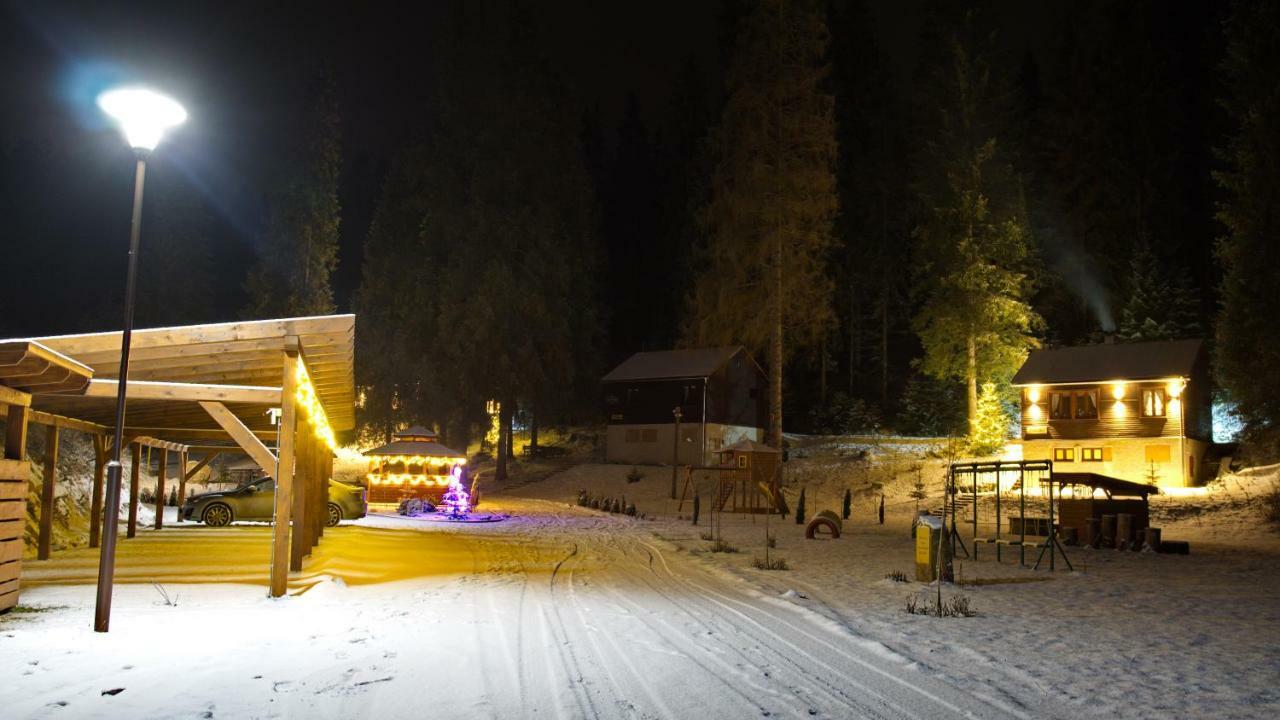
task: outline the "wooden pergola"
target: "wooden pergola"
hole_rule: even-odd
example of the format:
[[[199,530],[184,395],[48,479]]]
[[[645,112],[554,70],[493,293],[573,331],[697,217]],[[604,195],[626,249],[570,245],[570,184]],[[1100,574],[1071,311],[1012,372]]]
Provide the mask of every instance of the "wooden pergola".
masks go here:
[[[354,429],[354,314],[133,330],[123,444],[132,448],[131,500],[126,538],[135,536],[142,446],[160,450],[156,526],[161,529],[168,452],[179,453],[178,504],[182,504],[186,483],[220,451],[240,449],[265,469],[274,468],[277,484],[270,595],[284,595],[289,570],[298,570],[323,533],[335,433]],[[90,546],[98,546],[101,531],[105,461],[110,455],[122,333],[114,332],[0,340],[0,404],[7,405],[5,452],[0,468],[0,611],[17,603],[27,479],[26,435],[29,422],[47,427],[38,558],[49,557],[59,432],[67,428],[92,435],[96,458],[91,508]],[[192,451],[203,455],[193,468],[187,465]],[[269,410],[280,409],[278,431]]]

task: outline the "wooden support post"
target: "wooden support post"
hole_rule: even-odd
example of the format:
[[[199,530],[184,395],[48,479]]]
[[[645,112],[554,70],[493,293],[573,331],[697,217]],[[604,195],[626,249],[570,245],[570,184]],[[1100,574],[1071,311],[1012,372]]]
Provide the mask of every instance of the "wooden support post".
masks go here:
[[[140,489],[140,476],[142,460],[142,447],[134,442],[132,446],[132,463],[130,475],[130,494],[127,524],[126,538],[132,538],[136,536]]]
[[[182,508],[185,498],[187,477],[188,453],[184,451],[179,454],[180,460],[180,464],[179,481],[177,497],[177,523],[183,522],[182,513]]]
[[[94,434],[92,438],[95,460],[90,512],[89,547],[94,549],[100,545],[101,527],[103,512],[103,501],[105,466],[107,457],[105,436]]]
[[[307,505],[311,477],[310,454],[310,423],[308,418],[297,418],[297,429],[294,483],[291,512],[293,525],[290,543],[290,571],[301,571],[303,560],[309,551],[309,537],[311,533],[309,519],[311,514]]]
[[[30,411],[28,407],[20,404],[11,404],[8,408],[4,452],[4,459],[23,461],[26,457],[26,440]]]
[[[162,529],[166,496],[165,488],[168,458],[168,449],[161,449],[160,452],[155,503],[155,519],[154,526],[156,530]]]
[[[290,561],[290,539],[296,447],[297,421],[296,395],[297,389],[297,366],[300,361],[296,351],[283,353],[282,413],[278,445],[278,469],[276,481],[275,508],[275,517],[270,575],[270,597],[282,597],[287,591],[287,584]]]
[[[55,499],[56,471],[58,456],[59,430],[55,425],[47,427],[39,525],[37,559],[46,560],[50,558],[51,549],[53,514],[53,507]]]

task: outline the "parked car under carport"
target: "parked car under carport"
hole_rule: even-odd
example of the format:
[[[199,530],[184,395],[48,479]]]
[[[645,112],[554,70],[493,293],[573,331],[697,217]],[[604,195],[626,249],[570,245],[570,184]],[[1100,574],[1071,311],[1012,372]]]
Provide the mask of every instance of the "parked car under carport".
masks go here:
[[[179,511],[183,520],[195,520],[212,527],[224,526],[238,520],[269,521],[273,519],[275,502],[275,480],[270,477],[264,477],[232,490],[205,493],[188,497]],[[329,484],[326,524],[332,527],[344,519],[357,519],[365,516],[367,511],[364,488],[330,479]]]

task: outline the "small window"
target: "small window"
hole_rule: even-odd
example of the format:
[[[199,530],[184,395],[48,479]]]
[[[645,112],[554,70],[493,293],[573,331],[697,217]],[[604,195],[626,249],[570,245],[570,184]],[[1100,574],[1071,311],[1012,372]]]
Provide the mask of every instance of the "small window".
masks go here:
[[[1054,461],[1059,462],[1073,462],[1075,458],[1075,452],[1074,448],[1067,447],[1065,448],[1054,448]]]
[[[739,455],[737,459],[739,468],[747,468],[748,459],[746,455]]]
[[[1071,405],[1069,393],[1053,392],[1050,395],[1050,417],[1053,419],[1071,419]]]
[[[1143,418],[1152,418],[1165,417],[1166,413],[1165,409],[1166,403],[1164,389],[1142,389],[1141,394],[1142,411],[1141,414]]]
[[[1081,453],[1081,460],[1084,462],[1101,462],[1105,461],[1108,454],[1105,448],[1099,447],[1092,447],[1088,448],[1082,448]]]
[[[1097,402],[1097,390],[1088,390],[1075,392],[1075,419],[1095,419],[1098,417]]]
[[[632,428],[625,431],[625,442],[630,443],[639,442],[641,437],[640,430]]]
[[[644,429],[642,432],[642,442],[647,443],[657,443],[657,429]]]
[[[1169,463],[1171,458],[1170,446],[1166,444],[1161,444],[1157,445],[1145,445],[1145,463]]]

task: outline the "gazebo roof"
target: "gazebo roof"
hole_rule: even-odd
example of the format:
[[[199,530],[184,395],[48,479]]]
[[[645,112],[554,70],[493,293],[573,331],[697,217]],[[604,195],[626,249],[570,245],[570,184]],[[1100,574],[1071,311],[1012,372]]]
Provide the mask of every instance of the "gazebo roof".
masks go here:
[[[466,455],[444,446],[438,442],[413,440],[396,440],[390,443],[362,453],[366,456],[411,456],[457,458],[464,459]]]

